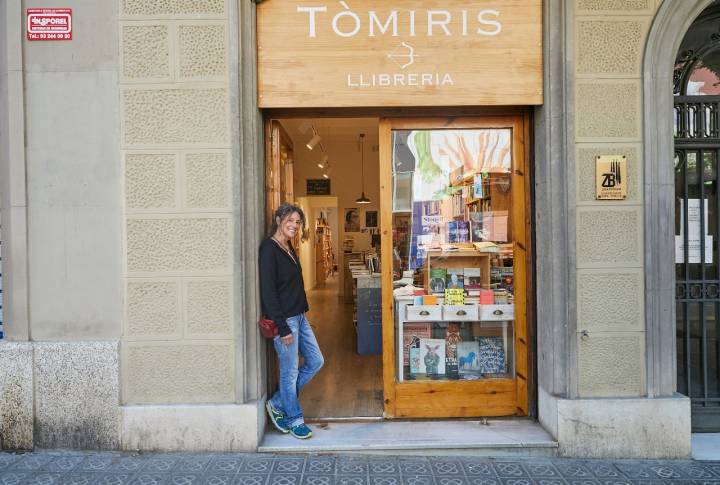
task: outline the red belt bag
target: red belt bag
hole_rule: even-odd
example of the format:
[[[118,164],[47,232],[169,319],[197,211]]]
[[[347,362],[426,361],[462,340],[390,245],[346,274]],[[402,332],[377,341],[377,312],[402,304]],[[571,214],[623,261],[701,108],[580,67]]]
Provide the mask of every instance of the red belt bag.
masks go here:
[[[280,334],[274,321],[270,320],[267,316],[261,315],[258,321],[258,324],[261,334],[264,338],[271,339]]]

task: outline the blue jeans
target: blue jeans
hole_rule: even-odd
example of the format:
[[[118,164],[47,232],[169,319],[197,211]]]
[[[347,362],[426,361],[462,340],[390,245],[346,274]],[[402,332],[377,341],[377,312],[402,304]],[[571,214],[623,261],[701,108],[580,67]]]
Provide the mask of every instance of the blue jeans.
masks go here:
[[[291,427],[305,422],[298,398],[300,390],[311,380],[323,365],[324,360],[315,336],[309,323],[304,314],[300,314],[287,319],[287,323],[292,331],[293,339],[290,345],[283,344],[278,335],[273,341],[279,364],[279,387],[270,400],[273,406],[284,414],[286,424]],[[303,365],[299,368],[299,358],[301,354],[304,359]]]

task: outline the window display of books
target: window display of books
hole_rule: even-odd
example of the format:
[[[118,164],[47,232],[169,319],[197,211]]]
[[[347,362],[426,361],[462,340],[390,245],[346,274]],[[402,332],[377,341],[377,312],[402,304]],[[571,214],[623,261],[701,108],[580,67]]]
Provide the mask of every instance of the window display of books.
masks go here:
[[[513,377],[513,322],[436,322],[405,322],[402,347],[403,355],[402,380],[460,380],[505,379]]]
[[[398,253],[402,268],[413,272],[415,287],[422,287],[423,295],[415,293],[396,300],[396,356],[397,380],[469,381],[487,379],[513,379],[515,375],[515,329],[513,261],[518,212],[513,211],[512,173],[510,131],[493,134],[498,136],[487,156],[465,157],[488,139],[489,133],[468,131],[419,131],[407,131],[407,148],[415,157],[415,165],[392,166],[396,175],[413,169],[412,189],[408,199],[404,234],[406,243]],[[435,140],[435,151],[427,151]],[[394,248],[401,247],[394,239]]]

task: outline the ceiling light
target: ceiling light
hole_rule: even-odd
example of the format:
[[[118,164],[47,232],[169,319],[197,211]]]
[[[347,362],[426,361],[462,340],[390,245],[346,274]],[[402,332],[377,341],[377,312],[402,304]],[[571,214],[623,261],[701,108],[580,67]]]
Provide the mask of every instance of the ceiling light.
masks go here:
[[[364,191],[364,140],[365,134],[361,133],[359,136],[359,140],[361,155],[361,181],[362,191],[361,196],[355,202],[358,204],[367,204],[371,203],[371,200],[365,196]]]
[[[358,204],[370,204],[371,202],[371,200],[365,196],[364,192],[362,192],[362,194],[360,198],[356,199],[355,203],[356,202]]]
[[[315,132],[312,137],[308,142],[306,145],[308,149],[313,150],[315,147],[320,141],[320,136]]]

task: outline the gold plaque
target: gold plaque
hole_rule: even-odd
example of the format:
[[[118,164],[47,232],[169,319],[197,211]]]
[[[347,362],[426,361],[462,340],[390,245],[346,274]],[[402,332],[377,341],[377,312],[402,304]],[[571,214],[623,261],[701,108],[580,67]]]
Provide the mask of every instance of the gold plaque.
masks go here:
[[[620,155],[606,155],[596,157],[596,200],[624,200],[627,196],[627,161],[626,156]]]

